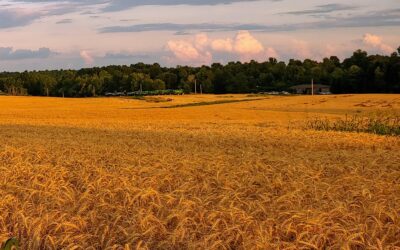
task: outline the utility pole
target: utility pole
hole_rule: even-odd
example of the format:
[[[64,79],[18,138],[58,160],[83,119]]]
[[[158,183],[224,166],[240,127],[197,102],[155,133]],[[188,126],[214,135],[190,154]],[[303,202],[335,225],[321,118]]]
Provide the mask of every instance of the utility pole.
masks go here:
[[[142,83],[140,83],[140,93],[141,95],[143,90],[142,87]]]
[[[311,82],[311,91],[313,97],[314,95],[314,79],[312,79]]]
[[[200,85],[200,94],[202,95],[203,94],[202,85],[201,83]]]
[[[197,80],[196,78],[194,84],[195,82],[195,94],[197,94]]]

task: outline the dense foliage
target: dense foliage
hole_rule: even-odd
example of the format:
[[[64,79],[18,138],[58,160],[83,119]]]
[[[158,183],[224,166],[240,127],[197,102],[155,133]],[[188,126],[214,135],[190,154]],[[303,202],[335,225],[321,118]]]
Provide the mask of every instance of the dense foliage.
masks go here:
[[[83,97],[102,95],[108,92],[126,92],[142,90],[146,91],[168,89],[182,89],[186,92],[194,92],[196,83],[198,92],[200,89],[205,93],[242,93],[285,90],[294,85],[309,83],[313,78],[316,83],[330,85],[333,93],[400,93],[400,49],[389,56],[377,55],[368,55],[366,51],[356,50],[353,55],[342,62],[335,56],[324,58],[322,63],[308,59],[303,61],[291,59],[288,63],[280,62],[273,58],[261,63],[254,61],[247,63],[231,62],[226,65],[215,63],[210,66],[195,67],[181,66],[174,68],[162,67],[158,64],[148,65],[141,63],[133,64],[129,66],[113,66],[89,68],[78,70],[66,70],[13,73],[5,72],[0,74],[0,91],[12,95],[23,95]]]

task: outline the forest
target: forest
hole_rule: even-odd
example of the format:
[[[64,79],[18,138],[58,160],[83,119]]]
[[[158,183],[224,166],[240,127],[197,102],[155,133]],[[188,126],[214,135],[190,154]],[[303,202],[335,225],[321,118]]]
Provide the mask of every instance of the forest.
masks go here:
[[[161,90],[170,89],[179,89],[187,93],[195,92],[195,84],[202,89],[203,93],[223,94],[228,93],[255,93],[271,91],[282,91],[287,90],[292,86],[300,84],[309,84],[312,78],[315,83],[330,85],[332,93],[400,93],[400,48],[389,56],[381,55],[368,55],[366,51],[358,50],[342,61],[336,56],[325,58],[320,62],[308,59],[303,61],[292,59],[286,62],[271,58],[264,62],[251,61],[247,63],[237,62],[229,62],[226,66],[216,62],[210,66],[192,67],[188,66],[162,67],[158,63],[150,64],[138,63],[127,66],[113,66],[86,68],[78,70],[63,70],[12,72],[0,72],[0,94],[9,95],[51,96],[66,97],[85,97],[102,96],[107,93]]]

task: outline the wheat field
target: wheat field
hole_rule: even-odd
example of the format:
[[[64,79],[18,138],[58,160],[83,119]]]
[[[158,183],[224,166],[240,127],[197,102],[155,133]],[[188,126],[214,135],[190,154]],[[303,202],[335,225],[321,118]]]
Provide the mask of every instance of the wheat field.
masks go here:
[[[112,98],[73,99],[0,96],[0,243],[11,237],[18,237],[22,249],[312,249],[400,249],[400,137],[360,133],[325,131],[314,131],[303,126],[306,121],[318,117],[336,119],[351,114],[365,115],[390,113],[398,115],[400,111],[400,95],[340,95],[330,96],[189,95],[181,96],[146,97],[142,99]]]

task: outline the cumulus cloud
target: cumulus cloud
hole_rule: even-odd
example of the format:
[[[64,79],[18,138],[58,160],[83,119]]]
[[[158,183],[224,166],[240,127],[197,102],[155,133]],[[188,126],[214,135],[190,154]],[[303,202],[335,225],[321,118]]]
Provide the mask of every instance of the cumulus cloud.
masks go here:
[[[236,36],[234,40],[229,38],[223,39],[218,39],[214,40],[211,44],[212,49],[219,52],[228,52],[237,54],[242,61],[248,61],[253,59],[258,60],[264,60],[270,57],[275,57],[275,58],[279,57],[277,51],[273,48],[269,47],[267,48],[248,31],[239,31]]]
[[[260,53],[264,51],[264,48],[262,44],[255,38],[251,35],[249,31],[239,31],[236,37],[234,46],[234,50],[240,54],[256,54]]]
[[[167,43],[167,49],[172,52],[176,60],[182,62],[196,64],[210,64],[214,57],[213,53],[225,54],[226,55],[235,56],[236,60],[246,61],[255,60],[263,61],[270,57],[280,57],[274,48],[265,48],[262,43],[253,36],[247,31],[239,31],[234,38],[225,38],[211,39],[204,33],[199,34],[190,40],[172,40]]]
[[[275,57],[275,58],[279,57],[277,52],[274,48],[268,47],[270,48],[265,48],[262,43],[258,40],[248,31],[239,31],[236,37],[233,45],[233,49],[235,53],[237,53],[242,61],[258,60],[261,61],[265,60],[270,57]]]
[[[175,56],[180,60],[185,61],[196,60],[199,56],[200,55],[198,51],[193,45],[193,44],[187,41],[179,40],[175,41],[169,41],[167,44],[167,48],[174,53]]]
[[[94,63],[94,59],[93,57],[90,53],[90,52],[86,50],[83,50],[80,52],[80,56],[84,61],[86,65],[90,65]]]
[[[363,38],[363,44],[370,47],[380,50],[381,52],[389,54],[395,51],[394,48],[384,43],[382,38],[379,36],[368,33],[366,33]]]
[[[167,45],[167,49],[172,52],[175,58],[168,58],[171,62],[175,61],[197,65],[204,64],[208,64],[212,61],[212,57],[211,53],[204,48],[203,45],[204,40],[200,40],[199,43],[196,38],[194,42],[182,40],[174,40],[168,41]]]
[[[233,50],[233,40],[229,38],[225,39],[217,39],[211,42],[211,48],[216,51],[225,52],[232,52]]]
[[[209,43],[209,39],[207,35],[208,34],[202,33],[195,35],[195,44],[196,48],[200,49],[201,50],[205,48],[208,44]]]

